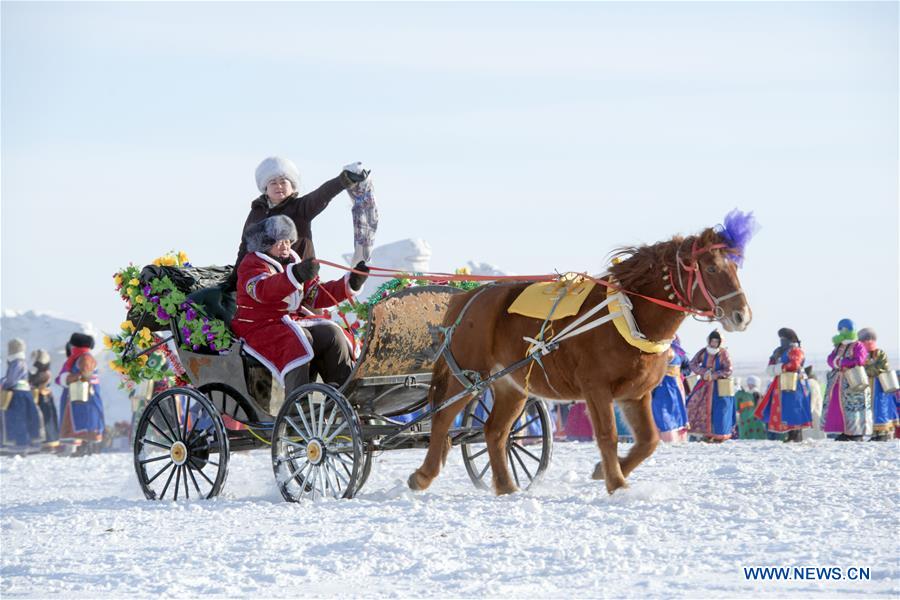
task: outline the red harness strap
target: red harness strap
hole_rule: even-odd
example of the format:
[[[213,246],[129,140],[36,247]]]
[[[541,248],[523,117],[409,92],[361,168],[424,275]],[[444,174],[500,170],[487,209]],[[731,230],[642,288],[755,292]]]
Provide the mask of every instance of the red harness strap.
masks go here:
[[[347,266],[321,259],[315,259],[318,263],[337,268],[354,273],[385,277],[389,275],[379,275],[370,271],[377,271],[394,274],[393,277],[401,277],[436,282],[459,281],[513,281],[534,282],[555,281],[559,278],[556,274],[548,275],[514,276],[485,276],[442,273],[409,273],[404,271],[373,266],[368,266],[370,273],[361,272]],[[656,304],[672,310],[708,317],[716,316],[713,310],[702,311],[690,306],[690,302],[683,299],[672,282],[673,288],[685,306],[624,289],[606,280],[582,272],[582,276],[604,286],[630,295],[639,297]],[[682,265],[690,274],[689,283],[693,283],[693,272],[697,272],[697,281],[710,305],[714,305],[699,274],[696,257],[714,249],[725,247],[725,244],[714,244],[698,251],[694,248],[692,252],[692,266]]]

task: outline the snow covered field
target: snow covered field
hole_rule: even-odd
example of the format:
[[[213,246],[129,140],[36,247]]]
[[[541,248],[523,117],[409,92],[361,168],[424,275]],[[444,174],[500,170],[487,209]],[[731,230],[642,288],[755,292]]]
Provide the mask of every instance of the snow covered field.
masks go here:
[[[813,442],[794,445],[750,441],[711,445],[664,446],[630,478],[631,488],[609,497],[601,484],[587,478],[599,454],[591,443],[557,443],[548,476],[531,492],[500,498],[476,490],[469,481],[456,448],[445,470],[428,492],[413,495],[403,482],[424,455],[418,450],[388,452],[376,460],[372,476],[356,500],[298,504],[283,503],[275,486],[267,451],[234,454],[223,496],[211,501],[153,503],[143,499],[134,477],[130,454],[109,454],[78,458],[0,458],[0,494],[2,498],[2,597],[14,597],[378,597],[720,597],[899,596],[898,444]],[[746,581],[744,566],[870,567],[869,581]]]

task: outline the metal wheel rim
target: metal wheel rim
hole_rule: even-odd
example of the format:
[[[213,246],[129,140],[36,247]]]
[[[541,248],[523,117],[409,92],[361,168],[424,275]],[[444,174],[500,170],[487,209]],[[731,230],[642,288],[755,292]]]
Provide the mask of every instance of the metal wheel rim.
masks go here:
[[[229,447],[224,425],[218,413],[203,395],[189,388],[172,388],[162,392],[153,398],[143,412],[136,428],[134,439],[134,466],[141,489],[148,499],[173,499],[210,498],[219,494],[227,476]]]
[[[528,398],[522,412],[512,427],[507,441],[506,452],[510,470],[519,489],[527,490],[540,480],[549,465],[553,442],[549,412],[543,400],[536,398]],[[492,472],[485,441],[461,443],[464,464],[472,482],[479,489],[492,491]],[[492,401],[481,396],[468,404],[464,412],[463,427],[470,430],[478,431],[482,429],[492,408]],[[529,434],[528,429],[533,424],[540,424],[540,435]],[[479,415],[478,408],[482,410],[484,416]]]
[[[198,390],[206,396],[212,405],[221,415],[225,415],[237,422],[246,422],[259,421],[259,414],[242,395],[233,388],[225,384],[217,383],[202,385]]]
[[[365,455],[358,418],[349,403],[336,389],[323,384],[308,384],[293,392],[281,408],[275,424],[272,440],[272,458],[276,482],[283,497],[289,501],[352,498],[360,486],[360,476],[363,472]],[[320,451],[319,455],[311,456],[312,449]]]

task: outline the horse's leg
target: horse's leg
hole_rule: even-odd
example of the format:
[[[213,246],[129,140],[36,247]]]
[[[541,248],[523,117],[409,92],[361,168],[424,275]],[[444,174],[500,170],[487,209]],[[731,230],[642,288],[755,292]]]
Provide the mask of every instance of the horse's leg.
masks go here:
[[[595,391],[585,400],[590,414],[596,440],[601,456],[601,463],[597,465],[592,478],[599,479],[601,474],[605,482],[607,491],[611,494],[618,489],[627,486],[621,469],[617,452],[618,435],[615,420],[613,401],[608,393]]]
[[[407,478],[409,487],[414,490],[426,490],[439,473],[441,468],[446,461],[451,446],[448,433],[454,419],[471,398],[467,396],[448,406],[433,416],[431,423],[431,433],[428,449],[423,464]],[[462,386],[450,373],[444,362],[433,380],[429,395],[429,405],[433,407],[452,395],[462,391]]]
[[[620,406],[626,419],[634,434],[635,442],[628,454],[619,461],[623,474],[626,478],[640,463],[653,454],[659,442],[659,435],[652,415],[651,404],[652,395],[649,393],[639,399],[623,401]]]
[[[488,451],[493,477],[494,491],[498,496],[515,492],[518,488],[510,474],[508,462],[507,449],[509,434],[513,424],[521,412],[525,404],[525,399],[522,393],[513,387],[504,385],[497,385],[493,387],[494,401],[493,407],[484,427],[484,435]]]

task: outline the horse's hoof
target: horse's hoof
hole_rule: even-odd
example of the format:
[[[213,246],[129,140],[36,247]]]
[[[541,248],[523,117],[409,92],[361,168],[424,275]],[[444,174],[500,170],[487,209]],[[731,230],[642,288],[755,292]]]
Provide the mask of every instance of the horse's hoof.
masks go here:
[[[410,489],[414,491],[422,491],[428,488],[430,484],[430,481],[427,481],[425,477],[421,475],[418,471],[414,471],[409,477],[407,482]]]
[[[626,489],[629,487],[623,478],[621,481],[615,482],[612,484],[607,484],[607,490],[609,495],[613,495],[617,490],[622,489]]]
[[[495,478],[492,482],[493,488],[495,495],[499,496],[511,494],[519,491],[519,489],[511,479],[507,481],[499,481]]]
[[[602,461],[596,462],[596,464],[593,472],[591,476],[592,480],[600,481],[605,479],[603,470]]]

